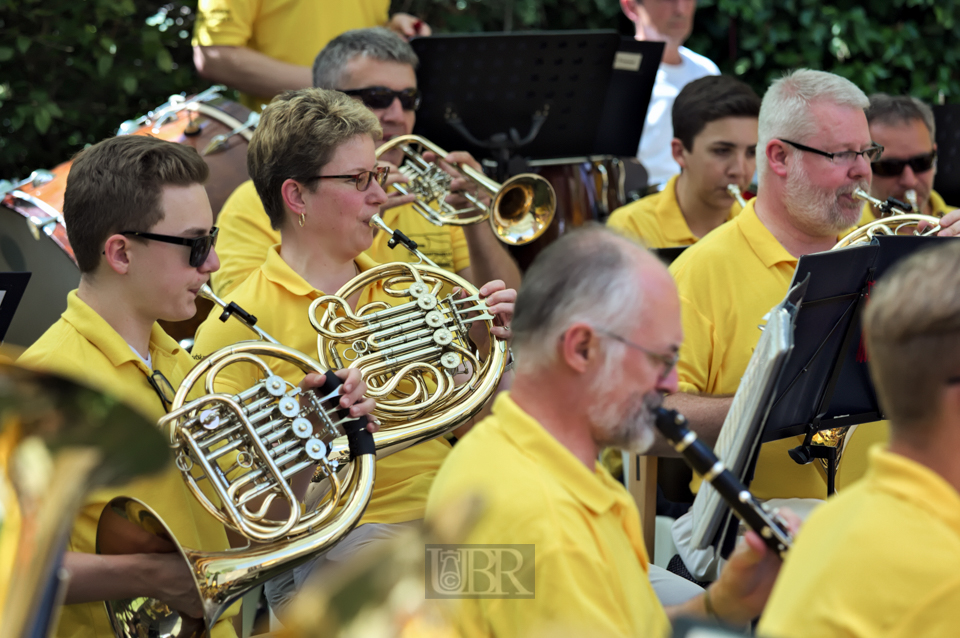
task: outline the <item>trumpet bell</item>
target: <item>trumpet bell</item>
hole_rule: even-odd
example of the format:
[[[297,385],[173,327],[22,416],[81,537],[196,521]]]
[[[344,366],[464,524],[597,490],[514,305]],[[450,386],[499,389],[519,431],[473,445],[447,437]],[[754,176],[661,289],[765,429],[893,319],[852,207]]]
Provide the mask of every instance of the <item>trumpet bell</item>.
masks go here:
[[[490,224],[497,237],[503,242],[510,245],[524,245],[537,239],[546,231],[553,219],[556,209],[556,194],[552,186],[546,179],[534,174],[520,174],[505,181],[492,202]]]
[[[496,236],[507,244],[518,245],[529,243],[544,233],[556,213],[556,195],[552,186],[546,179],[534,174],[520,174],[501,184],[466,164],[456,166],[460,172],[493,198],[489,207],[480,199],[469,193],[463,195],[472,205],[466,209],[455,209],[445,201],[450,194],[451,177],[436,164],[424,160],[423,151],[430,151],[443,158],[448,152],[423,137],[415,135],[402,135],[394,138],[377,148],[377,158],[399,146],[407,160],[399,169],[408,179],[408,183],[395,186],[400,193],[416,195],[414,207],[422,216],[435,225],[472,225],[489,219]]]

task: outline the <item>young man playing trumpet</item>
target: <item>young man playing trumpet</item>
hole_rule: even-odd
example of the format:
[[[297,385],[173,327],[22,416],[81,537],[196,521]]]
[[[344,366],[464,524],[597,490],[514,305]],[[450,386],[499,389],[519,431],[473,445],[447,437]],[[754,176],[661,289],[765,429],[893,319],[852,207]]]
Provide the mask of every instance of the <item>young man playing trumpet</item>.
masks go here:
[[[214,248],[217,232],[203,183],[209,169],[194,149],[146,136],[123,136],[106,140],[83,151],[72,164],[64,196],[64,218],[81,273],[80,287],[69,294],[67,311],[17,361],[26,367],[58,373],[118,397],[154,420],[165,414],[177,386],[193,364],[190,357],[156,322],[161,319],[179,322],[194,315],[197,292],[219,265]],[[204,550],[223,550],[229,546],[223,525],[207,513],[188,490],[180,472],[172,464],[163,474],[93,494],[83,507],[70,538],[63,563],[71,577],[57,636],[114,637],[102,600],[152,597],[193,618],[203,615],[190,567],[178,554],[95,555],[97,524],[106,503],[118,495],[138,498],[157,512],[184,546]],[[355,415],[368,414],[373,402],[362,398],[366,388],[358,374],[341,372],[348,391],[340,403]],[[229,617],[237,612],[234,607],[212,629],[213,637],[235,636]],[[308,384],[322,384],[322,379],[308,379]]]
[[[730,76],[706,76],[687,84],[680,92],[673,105],[673,128],[672,153],[682,172],[670,178],[663,190],[613,211],[606,224],[651,248],[660,248],[690,245],[740,212],[741,206],[727,188],[731,185],[745,192],[754,174],[756,163],[757,130],[760,99],[749,86]]]
[[[914,254],[897,265],[872,289],[862,324],[870,370],[880,403],[890,420],[890,445],[871,448],[867,475],[812,514],[789,553],[759,626],[759,634],[784,638],[955,636],[960,618],[960,579],[955,568],[960,560],[960,473],[955,455],[960,441],[960,288],[960,242],[950,241]]]
[[[378,118],[383,134],[382,142],[412,133],[421,96],[417,86],[415,70],[419,62],[411,46],[396,34],[382,28],[351,30],[332,40],[318,55],[314,64],[314,87],[343,91],[363,104]],[[416,211],[411,204],[415,197],[388,188],[388,198],[381,204],[380,213],[387,225],[402,232],[419,244],[419,249],[437,264],[477,285],[498,279],[515,289],[521,280],[519,270],[503,244],[496,237],[486,222],[465,226],[435,226]],[[241,184],[227,202],[217,219],[222,231],[219,243],[222,266],[213,279],[214,286],[221,295],[228,293],[263,263],[269,247],[280,242],[279,232],[273,228],[252,181]],[[476,185],[462,177],[450,164],[465,163],[478,170],[483,168],[468,152],[452,152],[439,165],[453,176],[451,191],[476,190]],[[387,245],[388,237],[378,232],[366,253],[376,263],[418,260],[402,248],[392,249]],[[402,149],[396,148],[382,155],[378,164],[391,168],[387,185],[407,181],[396,168],[404,159]],[[460,195],[454,195],[447,201],[460,209],[468,203]],[[428,152],[426,160],[438,160]]]
[[[266,107],[248,149],[251,177],[273,227],[280,234],[281,242],[268,248],[265,261],[226,297],[260,318],[258,325],[286,345],[302,351],[316,352],[318,337],[308,318],[312,301],[328,293],[334,294],[358,275],[377,266],[368,253],[375,234],[369,223],[389,197],[383,190],[387,169],[377,165],[375,150],[381,129],[377,117],[361,104],[342,93],[318,88],[282,93]],[[361,523],[337,548],[317,560],[317,569],[328,563],[347,560],[366,545],[394,537],[406,527],[420,525],[430,484],[450,446],[441,436],[379,460],[373,496]],[[194,352],[199,358],[248,337],[241,325],[220,322],[215,311],[198,330]],[[490,315],[499,316],[500,325],[491,329],[494,335],[505,339],[516,292],[505,287],[502,281],[491,281],[478,288]],[[393,307],[396,303],[379,280],[344,300],[352,313],[373,302]],[[250,381],[241,365],[218,375],[223,390],[234,393]],[[292,584],[273,581],[267,594],[279,616],[292,591]],[[295,372],[292,365],[275,367],[277,375],[288,377]],[[311,570],[306,566],[294,571],[299,585]]]

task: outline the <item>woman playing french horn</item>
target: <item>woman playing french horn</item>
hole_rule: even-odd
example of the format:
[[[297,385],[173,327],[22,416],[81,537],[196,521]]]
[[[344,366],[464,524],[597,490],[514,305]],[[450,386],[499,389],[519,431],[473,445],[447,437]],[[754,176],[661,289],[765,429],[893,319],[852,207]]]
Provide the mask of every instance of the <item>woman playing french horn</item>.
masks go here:
[[[270,248],[265,262],[227,297],[257,317],[259,326],[283,344],[306,353],[317,352],[317,335],[307,316],[313,301],[332,299],[326,307],[332,315],[367,314],[362,308],[373,301],[378,309],[401,303],[396,300],[397,280],[377,281],[338,299],[330,297],[353,279],[378,266],[363,253],[371,246],[374,232],[369,223],[388,199],[382,187],[386,171],[377,167],[375,147],[382,131],[376,117],[361,104],[340,93],[316,88],[281,94],[265,110],[248,151],[248,169],[273,226],[280,231],[281,243]],[[336,548],[318,561],[341,560],[369,542],[394,536],[400,527],[416,525],[422,517],[427,493],[434,476],[450,447],[439,437],[379,460],[373,496],[360,526]],[[516,292],[497,280],[481,286],[474,302],[502,324],[488,328],[474,323],[470,335],[475,342],[506,338]],[[220,322],[216,311],[198,330],[194,355],[202,357],[250,336],[246,328],[234,322]],[[250,384],[243,365],[235,365],[218,377],[217,389],[234,394]],[[289,593],[290,583],[267,588],[276,608]],[[339,349],[345,366],[360,357],[356,343],[350,351]],[[294,373],[291,367],[277,365],[274,372],[285,378]],[[298,582],[309,570],[309,565],[296,570]]]

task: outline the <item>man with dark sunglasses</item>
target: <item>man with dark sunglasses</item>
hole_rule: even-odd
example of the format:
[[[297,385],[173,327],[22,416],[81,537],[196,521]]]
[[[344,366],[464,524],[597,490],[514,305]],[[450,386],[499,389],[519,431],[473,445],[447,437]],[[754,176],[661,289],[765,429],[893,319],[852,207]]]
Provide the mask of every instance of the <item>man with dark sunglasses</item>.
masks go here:
[[[875,94],[870,97],[870,105],[866,112],[871,136],[874,142],[885,147],[882,156],[871,163],[872,175],[870,194],[881,201],[891,197],[916,207],[914,212],[941,217],[954,208],[946,204],[941,196],[933,190],[936,167],[937,147],[935,141],[935,122],[932,110],[920,100],[907,96],[893,96],[885,94]],[[867,223],[876,219],[877,213],[870,204],[865,204],[860,224]]]
[[[220,264],[214,250],[218,233],[204,188],[209,169],[195,149],[148,136],[118,136],[85,149],[72,163],[64,195],[63,217],[81,274],[79,288],[69,294],[65,313],[18,359],[20,366],[60,374],[115,396],[154,421],[165,414],[181,381],[195,362],[158,324],[158,320],[181,321],[194,316],[198,291]],[[71,575],[56,636],[112,638],[114,634],[102,601],[150,596],[187,616],[202,617],[203,611],[189,566],[178,554],[96,555],[97,522],[108,501],[120,495],[139,499],[157,511],[183,546],[212,551],[228,548],[226,530],[189,492],[179,471],[171,463],[163,473],[95,493],[85,502],[69,539],[63,566]],[[355,416],[368,413],[374,403],[362,396],[366,388],[358,373],[339,372],[347,391],[340,403]],[[218,638],[236,637],[231,620],[238,610],[234,607],[211,628],[211,635]],[[314,374],[303,381],[303,388],[321,385],[324,378]]]
[[[417,83],[415,69],[419,62],[415,52],[403,39],[385,28],[351,30],[332,40],[317,56],[313,70],[315,87],[341,91],[361,102],[377,116],[383,132],[382,143],[413,131],[417,109],[422,99]],[[508,288],[518,288],[520,281],[519,270],[509,253],[486,223],[463,227],[434,225],[422,217],[411,205],[414,198],[387,187],[388,200],[379,213],[388,226],[399,230],[418,243],[419,249],[438,265],[478,285],[497,279],[503,280]],[[230,292],[263,263],[270,246],[280,242],[279,231],[273,229],[252,182],[241,184],[226,202],[217,219],[222,232],[218,249],[223,267],[213,276],[213,287],[222,295]],[[376,262],[417,261],[415,257],[403,248],[391,249],[383,232],[377,232],[372,246],[365,254]],[[475,190],[475,185],[462,177],[450,164],[465,163],[478,170],[483,168],[468,152],[449,153],[442,165],[454,178],[450,186],[452,191]],[[396,148],[380,156],[379,165],[390,169],[386,185],[408,181],[397,169],[404,159],[402,149]],[[461,195],[454,194],[446,201],[459,209],[468,203]],[[428,162],[436,159],[427,153]]]

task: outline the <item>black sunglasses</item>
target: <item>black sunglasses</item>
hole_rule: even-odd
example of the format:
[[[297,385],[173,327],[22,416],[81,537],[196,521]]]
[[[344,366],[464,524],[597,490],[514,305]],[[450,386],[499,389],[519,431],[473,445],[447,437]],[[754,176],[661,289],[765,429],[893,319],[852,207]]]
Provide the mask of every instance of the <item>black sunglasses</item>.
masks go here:
[[[133,236],[145,239],[186,246],[190,247],[189,265],[195,268],[200,267],[206,260],[211,250],[215,246],[219,229],[213,226],[209,234],[200,237],[188,238],[137,231],[124,231],[118,234],[126,236]]]
[[[392,104],[394,99],[399,99],[402,109],[410,111],[415,111],[419,108],[422,96],[419,90],[415,88],[407,88],[396,92],[386,87],[377,86],[365,88],[341,91],[349,96],[357,97],[368,107],[372,109],[386,109]]]
[[[165,410],[169,411],[175,396],[175,390],[170,382],[160,370],[154,370],[152,374],[146,378],[162,402]]]
[[[872,174],[883,177],[893,177],[901,175],[907,165],[910,167],[914,173],[921,173],[929,170],[934,166],[937,156],[936,149],[929,153],[915,156],[907,159],[886,159],[871,163]]]

